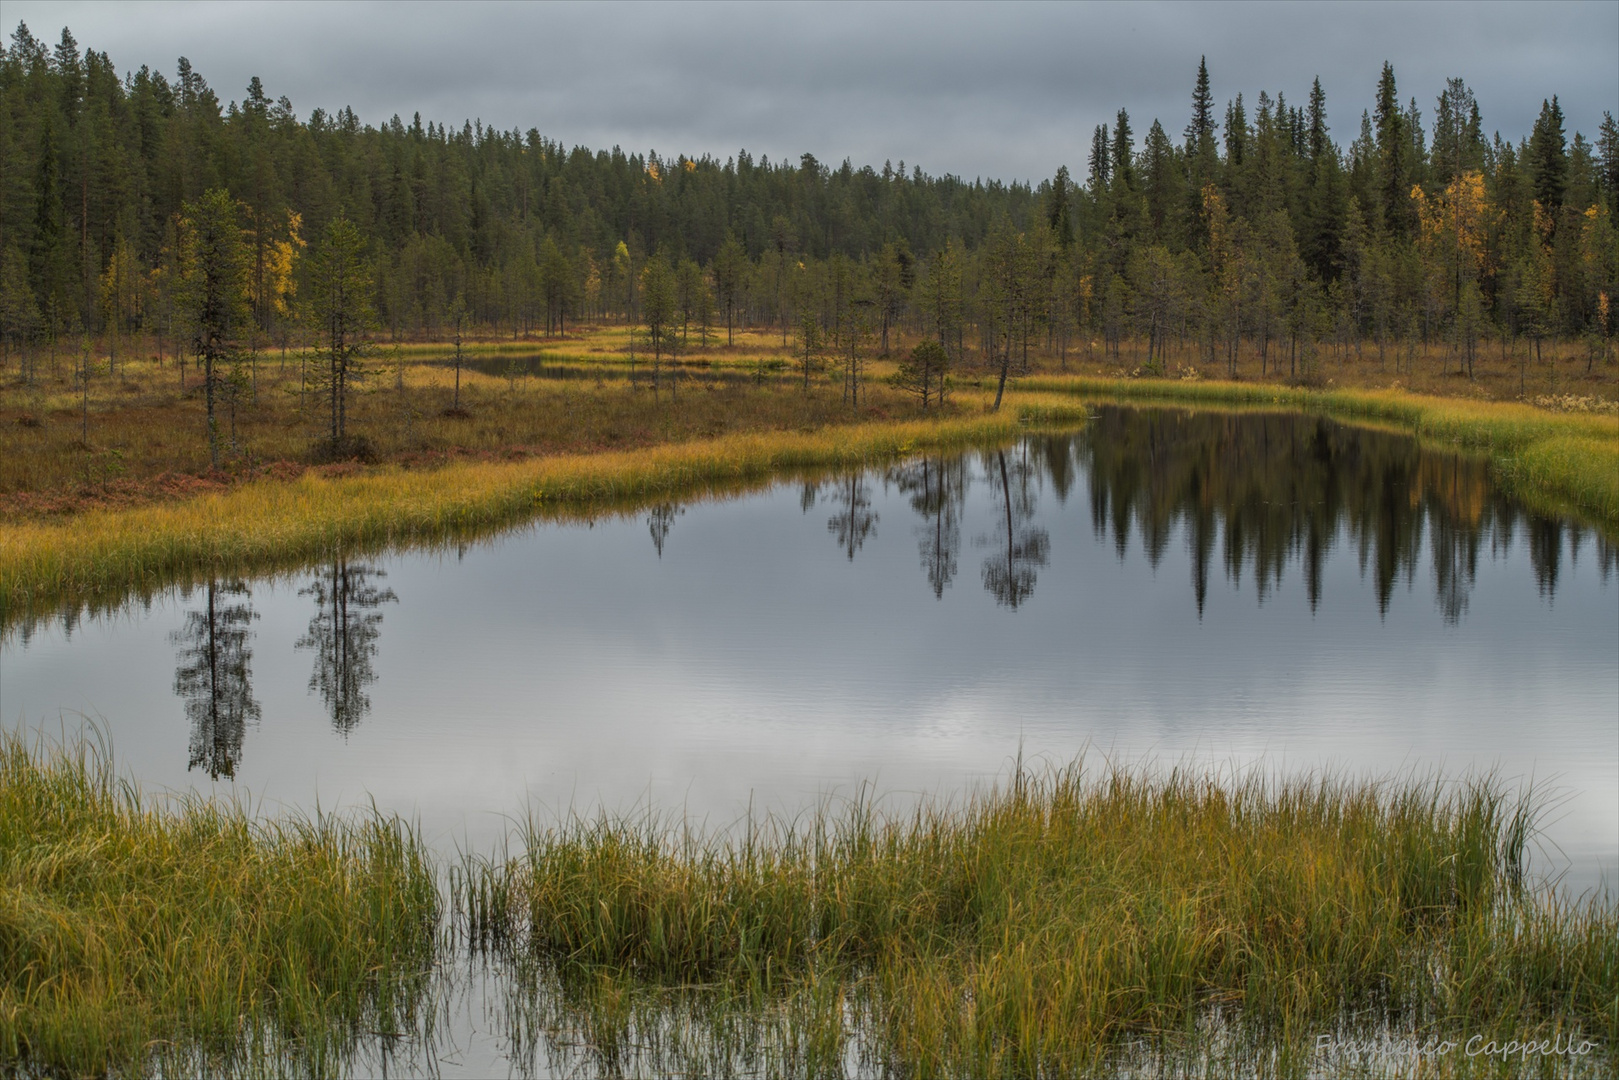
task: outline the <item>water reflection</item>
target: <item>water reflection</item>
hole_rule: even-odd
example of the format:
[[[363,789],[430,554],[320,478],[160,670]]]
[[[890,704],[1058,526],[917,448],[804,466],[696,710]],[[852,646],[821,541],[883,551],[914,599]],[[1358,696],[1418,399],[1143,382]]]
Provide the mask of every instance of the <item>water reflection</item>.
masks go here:
[[[1312,611],[1321,603],[1324,562],[1342,536],[1354,548],[1363,576],[1370,575],[1379,611],[1386,614],[1397,582],[1413,586],[1427,529],[1438,606],[1447,622],[1455,623],[1465,614],[1484,540],[1498,553],[1509,548],[1520,521],[1526,526],[1534,571],[1543,596],[1555,595],[1565,524],[1529,513],[1492,487],[1484,459],[1425,451],[1409,436],[1346,427],[1325,419],[1290,415],[1208,414],[1104,408],[1074,443],[1089,479],[1092,523],[1098,537],[1110,534],[1122,560],[1133,532],[1140,534],[1147,557],[1156,566],[1177,523],[1183,524],[1192,559],[1193,585],[1201,613],[1217,547],[1228,578],[1239,586],[1246,569],[1263,603],[1294,559],[1300,562]],[[1597,533],[1597,554],[1604,579],[1619,560],[1616,549]],[[1054,456],[1048,449],[1037,457],[1049,470]]]
[[[772,607],[797,594],[775,582],[800,576],[821,592],[855,582],[848,601],[876,624],[969,637],[979,631],[973,605],[989,605],[975,588],[946,595],[964,568],[963,539],[971,537],[982,586],[997,605],[1019,616],[1017,627],[996,626],[997,643],[1073,631],[1071,597],[1105,595],[1115,560],[1175,568],[1157,593],[1172,592],[1180,603],[1131,612],[1139,591],[1110,593],[1106,634],[1169,633],[1194,620],[1178,562],[1184,550],[1198,617],[1231,626],[1222,595],[1204,604],[1219,579],[1268,605],[1280,586],[1306,594],[1316,633],[1352,633],[1338,612],[1366,616],[1379,647],[1412,616],[1452,625],[1473,621],[1472,635],[1445,635],[1471,649],[1507,633],[1491,622],[1506,600],[1489,585],[1493,565],[1533,608],[1582,610],[1590,597],[1568,594],[1619,567],[1619,550],[1598,530],[1532,514],[1496,491],[1481,459],[1423,449],[1413,438],[1301,416],[1103,408],[1080,432],[1035,434],[1003,449],[923,457],[880,471],[843,471],[726,504],[662,502],[601,530],[599,542],[570,548],[567,528],[534,530],[545,552],[570,551],[514,566],[497,560],[499,545],[459,543],[436,597],[407,578],[425,634],[406,621],[396,631],[401,654],[430,642],[398,682],[427,677],[452,646],[450,632],[475,642],[494,612],[507,639],[548,631],[546,604],[517,602],[519,594],[555,596],[575,565],[591,565],[595,582],[622,575],[635,589],[610,582],[571,609],[557,642],[584,626],[605,642],[627,633],[613,612],[638,610],[637,625],[677,616],[684,634],[713,637],[701,656],[726,658],[738,647],[723,631],[738,610],[775,627]],[[188,768],[217,779],[243,778],[243,732],[268,712],[281,739],[292,740],[282,716],[307,718],[311,730],[349,734],[376,705],[394,717],[410,710],[377,686],[383,608],[398,599],[377,565],[337,558],[305,576],[302,590],[266,588],[255,600],[245,580],[215,579],[187,591],[177,617],[168,600],[137,596],[119,615],[144,628],[160,617],[153,711],[173,720],[168,661],[189,728]],[[22,617],[6,627],[5,658],[34,647],[38,669],[59,654],[64,687],[85,679],[81,636],[94,645],[108,619],[57,612],[57,632],[30,646],[45,620]],[[525,701],[530,690],[510,658],[481,680],[475,692]],[[733,512],[752,529],[775,539],[746,549],[716,521]],[[690,544],[671,564],[644,559],[648,536],[660,561],[677,518]],[[1243,632],[1294,634],[1287,600],[1274,621],[1267,612]],[[6,699],[32,709],[30,674],[7,670]],[[120,673],[99,674],[112,689],[82,699],[90,706],[130,700]],[[573,707],[594,716],[602,710],[598,680],[572,692]],[[908,519],[910,533],[878,536],[879,514]],[[417,573],[437,555],[400,555],[397,573]],[[120,670],[136,681],[150,664],[143,654]],[[829,652],[812,620],[796,630]],[[1037,587],[1064,601],[1033,608]],[[53,688],[45,708],[72,702]],[[724,595],[722,619],[704,607]],[[713,707],[704,699],[689,707],[696,716]],[[688,573],[702,578],[701,593],[690,590]],[[1485,671],[1508,671],[1498,656]],[[769,701],[795,700],[791,687]],[[1400,582],[1415,594],[1395,599]]]
[[[995,533],[980,539],[979,544],[997,549],[982,565],[982,578],[985,588],[995,597],[998,604],[1015,610],[1032,595],[1037,579],[1037,568],[1046,565],[1049,553],[1048,530],[1030,525],[1037,509],[1036,490],[1038,466],[1031,461],[1026,442],[1020,452],[1009,456],[1006,450],[997,451],[987,471],[992,489],[999,495],[996,501],[1001,511]]]
[[[314,598],[317,610],[305,636],[297,641],[294,648],[316,652],[315,666],[307,688],[319,692],[334,728],[345,736],[364,717],[372,705],[365,689],[378,679],[373,664],[383,616],[377,608],[398,598],[391,589],[379,589],[370,579],[386,577],[385,571],[337,558],[298,594]]]
[[[830,493],[839,509],[827,522],[827,530],[836,536],[839,546],[851,562],[866,540],[874,535],[879,516],[872,508],[869,477],[864,472],[851,472],[829,485]]]
[[[251,687],[251,623],[258,617],[252,608],[250,591],[244,582],[210,580],[203,591],[204,603],[201,609],[187,611],[183,628],[170,634],[171,642],[179,646],[173,691],[182,699],[191,730],[188,771],[201,768],[212,779],[233,778],[241,763],[245,727],[258,721],[262,712]]]
[[[664,503],[652,508],[648,518],[649,531],[655,548],[660,561],[668,534],[672,526],[674,518],[684,513],[684,507],[673,503]]]
[[[916,529],[921,565],[936,599],[941,599],[957,572],[961,524],[969,481],[965,458],[928,458],[902,467],[893,475],[899,489],[910,496],[910,505],[923,521]]]

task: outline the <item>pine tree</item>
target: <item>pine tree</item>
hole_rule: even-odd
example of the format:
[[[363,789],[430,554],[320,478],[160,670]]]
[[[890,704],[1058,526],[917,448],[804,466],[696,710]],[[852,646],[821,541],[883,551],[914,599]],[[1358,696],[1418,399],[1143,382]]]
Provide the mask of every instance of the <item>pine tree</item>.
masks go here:
[[[1142,157],[1142,188],[1146,204],[1149,225],[1154,235],[1160,242],[1169,243],[1173,234],[1178,232],[1173,216],[1180,205],[1178,198],[1181,173],[1174,149],[1160,123],[1154,120],[1144,141]]]
[[[1483,143],[1476,97],[1461,78],[1451,78],[1438,100],[1430,161],[1433,180],[1440,186],[1447,184],[1455,177],[1469,171],[1481,171],[1483,164]]]
[[[1046,205],[1045,209],[1047,224],[1059,246],[1065,251],[1073,244],[1074,236],[1071,214],[1072,183],[1068,169],[1066,165],[1059,168],[1046,194]]]

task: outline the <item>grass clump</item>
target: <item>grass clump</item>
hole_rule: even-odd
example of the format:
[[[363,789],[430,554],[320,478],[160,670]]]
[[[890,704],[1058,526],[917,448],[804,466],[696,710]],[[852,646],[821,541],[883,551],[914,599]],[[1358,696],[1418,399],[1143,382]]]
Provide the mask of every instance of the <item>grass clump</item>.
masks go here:
[[[0,1059],[69,1075],[256,1071],[329,1072],[353,1052],[362,1035],[409,1034],[420,1024],[421,989],[434,958],[438,897],[429,859],[416,836],[396,819],[369,818],[256,822],[240,807],[191,798],[157,806],[114,779],[108,757],[88,745],[31,747],[17,734],[0,735]]]
[[[546,1029],[595,1033],[606,1066],[623,1045],[650,1045],[690,1030],[679,1009],[634,1009],[636,996],[673,1001],[693,991],[734,1003],[718,1013],[781,1019],[772,1042],[802,1069],[809,1057],[836,1072],[850,1047],[876,1070],[907,1075],[1066,1075],[1116,1064],[1133,1041],[1191,1032],[1214,1013],[1284,1048],[1307,1070],[1313,1033],[1334,1030],[1347,1014],[1384,1029],[1460,1033],[1581,1031],[1608,1048],[1619,1031],[1619,914],[1604,901],[1573,902],[1525,890],[1522,847],[1529,813],[1490,782],[1296,780],[1223,782],[1178,771],[1164,776],[1116,769],[1093,775],[1076,766],[1013,782],[954,806],[929,802],[905,817],[885,817],[865,802],[800,823],[767,820],[731,834],[703,838],[654,820],[573,820],[548,829],[530,824],[517,857],[469,865],[455,892],[471,940],[535,965],[535,986],[551,981]]]

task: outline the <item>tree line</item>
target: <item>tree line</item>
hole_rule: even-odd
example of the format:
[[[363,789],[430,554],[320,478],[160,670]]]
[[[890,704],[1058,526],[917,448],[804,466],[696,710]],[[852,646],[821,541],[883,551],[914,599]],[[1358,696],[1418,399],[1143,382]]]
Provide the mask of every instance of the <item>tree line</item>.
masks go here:
[[[1278,92],[1216,105],[1206,64],[1195,74],[1188,123],[1177,139],[1156,119],[1139,140],[1127,110],[1094,130],[1083,181],[1065,167],[1039,185],[928,176],[917,166],[853,167],[739,154],[725,160],[564,147],[538,133],[394,118],[373,128],[347,108],[300,117],[254,78],[240,100],[223,101],[183,57],[173,78],[144,67],[120,78],[105,54],[80,47],[67,29],[52,49],[20,25],[0,57],[0,334],[9,350],[94,333],[116,351],[120,337],[141,332],[203,351],[183,284],[188,211],[216,192],[228,193],[241,227],[242,334],[283,346],[311,324],[299,293],[311,289],[304,241],[346,221],[376,324],[393,336],[441,338],[474,324],[488,331],[566,333],[573,321],[612,318],[644,323],[654,355],[743,326],[772,328],[813,367],[836,361],[848,395],[858,398],[861,357],[887,352],[898,330],[929,335],[958,363],[972,353],[1006,372],[1040,348],[1066,361],[1074,347],[1120,354],[1124,340],[1145,342],[1145,367],[1164,371],[1173,355],[1236,366],[1239,353],[1258,357],[1263,371],[1297,374],[1333,347],[1410,365],[1418,344],[1436,344],[1465,372],[1487,340],[1582,339],[1593,363],[1610,354],[1619,274],[1619,127],[1607,112],[1594,142],[1567,131],[1557,98],[1546,101],[1528,139],[1487,138],[1475,96],[1461,79],[1450,79],[1428,118],[1414,99],[1402,101],[1388,64],[1347,148],[1334,138],[1319,79],[1298,106]]]

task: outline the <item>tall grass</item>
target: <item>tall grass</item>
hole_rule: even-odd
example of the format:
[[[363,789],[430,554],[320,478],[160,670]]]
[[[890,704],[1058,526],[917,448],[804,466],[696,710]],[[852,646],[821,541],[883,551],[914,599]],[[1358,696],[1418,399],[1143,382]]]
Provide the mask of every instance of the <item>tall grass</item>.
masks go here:
[[[1178,771],[1164,775],[1113,769],[1091,774],[1076,766],[1013,782],[959,804],[926,803],[906,817],[886,817],[865,801],[800,822],[767,819],[722,836],[697,836],[676,822],[603,819],[528,826],[516,857],[469,862],[457,881],[455,904],[472,943],[531,961],[553,989],[536,1022],[548,1030],[593,1030],[606,1050],[692,1026],[634,1001],[693,987],[723,1003],[705,1054],[737,1008],[775,1033],[765,1040],[797,1062],[839,1063],[852,1044],[880,1070],[905,1075],[1066,1075],[1099,1067],[1135,1039],[1191,1029],[1216,1009],[1294,1049],[1352,1012],[1365,1022],[1451,1032],[1583,1031],[1610,1047],[1619,1032],[1619,913],[1605,901],[1532,897],[1521,888],[1521,814],[1494,782],[1216,779]]]
[[[526,824],[516,855],[469,856],[449,870],[447,910],[430,856],[397,819],[254,820],[240,808],[191,798],[154,806],[114,780],[108,758],[92,746],[48,747],[0,737],[0,1060],[33,1074],[346,1072],[366,1038],[406,1035],[428,1046],[436,1033],[428,971],[471,950],[512,973],[502,1026],[520,1068],[583,1071],[837,1075],[851,1068],[894,1075],[1027,1076],[1111,1071],[1305,1074],[1322,1069],[1315,1036],[1591,1040],[1596,1057],[1530,1062],[1536,1072],[1603,1074],[1619,1031],[1619,912],[1606,897],[1574,901],[1526,882],[1522,857],[1535,810],[1492,781],[1293,779],[1073,767],[1031,775],[1018,770],[1002,787],[892,815],[867,797],[796,820],[768,818],[709,835],[654,816]],[[1457,1059],[1435,1072],[1521,1073],[1523,1061]]]
[[[365,1035],[408,1034],[421,1029],[423,981],[434,960],[438,896],[428,856],[414,833],[398,821],[377,816],[256,822],[240,806],[190,799],[156,805],[114,779],[109,758],[88,744],[30,747],[21,736],[0,734],[0,1060],[71,1075],[283,1070],[303,1074],[334,1072]]]

